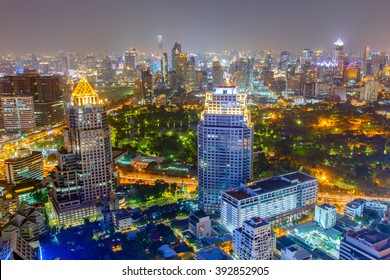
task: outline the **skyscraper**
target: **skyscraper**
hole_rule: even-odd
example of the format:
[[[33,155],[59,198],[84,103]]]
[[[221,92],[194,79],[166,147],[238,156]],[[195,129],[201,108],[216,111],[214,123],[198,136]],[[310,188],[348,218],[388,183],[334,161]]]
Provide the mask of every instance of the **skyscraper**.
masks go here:
[[[341,40],[340,38],[334,43],[333,56],[333,63],[337,69],[338,72],[341,77],[343,77],[344,71],[345,58],[344,49],[344,44]]]
[[[186,85],[186,92],[190,92],[196,90],[196,76],[195,63],[195,59],[196,58],[192,57],[188,61],[186,67],[186,79],[185,77]]]
[[[275,247],[276,237],[274,233],[271,228],[271,224],[262,219],[258,217],[255,217],[248,220],[244,221],[243,226],[233,231],[233,249],[235,253],[240,260],[272,260],[273,256],[273,252]]]
[[[159,35],[157,36],[158,52],[158,58],[161,59],[162,59],[163,53],[163,39],[161,35]]]
[[[221,86],[224,85],[224,73],[223,69],[220,64],[220,63],[216,57],[213,61],[212,71],[213,81],[213,87]]]
[[[221,191],[230,188],[238,186],[242,183],[249,182],[252,176],[252,157],[253,135],[253,126],[247,106],[247,93],[238,93],[236,87],[218,86],[215,91],[206,93],[205,109],[202,113],[200,122],[198,126],[198,175],[199,179],[198,186],[199,199],[204,210],[209,213],[216,213],[220,211],[221,195]]]
[[[59,157],[59,164],[56,168],[56,181],[54,187],[49,196],[59,226],[67,226],[76,225],[82,223],[84,218],[88,218],[97,215],[96,204],[97,200],[109,194],[112,190],[116,182],[114,174],[112,156],[110,134],[110,130],[107,120],[107,115],[105,107],[99,99],[98,95],[93,89],[84,76],[83,76],[72,94],[71,101],[66,110],[66,116],[67,126],[64,130],[64,136],[65,150],[60,152]]]

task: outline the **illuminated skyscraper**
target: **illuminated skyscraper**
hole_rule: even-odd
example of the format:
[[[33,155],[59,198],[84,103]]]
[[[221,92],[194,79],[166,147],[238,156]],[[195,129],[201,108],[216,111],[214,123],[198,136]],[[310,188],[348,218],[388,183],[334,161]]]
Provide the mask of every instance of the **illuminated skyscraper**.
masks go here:
[[[345,57],[344,48],[344,43],[342,42],[340,38],[334,43],[333,57],[332,61],[335,66],[340,76],[343,76],[344,72]]]
[[[216,213],[220,211],[221,195],[221,191],[227,189],[234,187],[251,180],[252,174],[253,125],[250,118],[250,113],[247,107],[247,93],[238,93],[236,87],[218,86],[215,91],[206,93],[205,109],[202,113],[200,122],[198,126],[198,188],[199,200],[204,210],[209,213]]]
[[[181,52],[181,44],[176,41],[173,48],[172,47],[171,54],[171,59],[172,69],[176,71],[176,73],[179,73],[180,56]]]
[[[163,62],[164,66],[163,73],[163,77],[165,85],[169,88],[170,86],[168,76],[168,54],[169,53],[165,52],[163,54]]]
[[[67,126],[64,130],[64,136],[65,150],[59,153],[59,164],[56,168],[55,172],[56,180],[54,187],[49,196],[59,226],[67,226],[76,225],[82,223],[84,218],[89,218],[97,215],[96,204],[97,200],[109,194],[112,190],[115,184],[110,135],[110,130],[107,120],[107,115],[105,107],[99,99],[98,95],[93,89],[84,76],[83,76],[72,94],[71,101],[66,110],[66,116]]]

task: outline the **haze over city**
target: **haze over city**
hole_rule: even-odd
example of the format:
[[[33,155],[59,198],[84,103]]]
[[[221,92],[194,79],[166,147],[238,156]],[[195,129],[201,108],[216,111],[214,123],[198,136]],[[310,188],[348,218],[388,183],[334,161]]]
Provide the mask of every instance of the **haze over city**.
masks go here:
[[[100,0],[70,1],[53,1],[47,0],[25,1],[18,0],[14,1],[4,0],[1,5],[0,16],[0,35],[2,39],[0,52],[55,52],[59,50],[86,52],[122,52],[131,46],[144,51],[152,51],[156,49],[155,39],[158,34],[164,35],[164,48],[171,47],[176,40],[181,41],[185,50],[198,51],[216,51],[222,49],[254,50],[259,49],[300,49],[304,48],[323,49],[332,49],[331,43],[341,37],[348,46],[348,51],[358,51],[368,44],[374,49],[388,50],[390,45],[390,37],[386,36],[388,27],[387,20],[390,2],[385,0],[366,1],[362,0],[350,1],[341,0],[313,1],[304,0],[292,1],[277,0],[273,1],[244,0],[239,2],[219,0],[211,1],[202,0],[196,1],[165,1],[153,0],[140,2],[121,0],[106,1]]]

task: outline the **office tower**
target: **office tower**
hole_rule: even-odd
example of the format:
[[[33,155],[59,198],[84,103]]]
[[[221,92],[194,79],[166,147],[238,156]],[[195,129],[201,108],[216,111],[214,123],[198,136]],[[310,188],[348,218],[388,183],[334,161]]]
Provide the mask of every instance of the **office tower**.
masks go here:
[[[165,51],[163,55],[164,61],[163,59],[164,66],[164,70],[163,74],[164,80],[165,85],[169,88],[170,86],[168,76],[168,61],[169,63],[168,58],[168,53],[166,52]]]
[[[31,59],[32,65],[32,69],[34,69],[37,73],[39,69],[39,62],[35,54],[32,54],[32,61]]]
[[[133,48],[129,50],[131,51],[126,51],[125,54],[124,58],[123,73],[125,78],[130,80],[130,81],[134,80],[136,75],[134,75],[134,72],[136,68],[136,50]]]
[[[368,69],[369,71],[368,67],[370,58],[370,50],[369,46],[365,46],[364,50],[363,59],[363,72],[366,76],[368,73]]]
[[[223,69],[220,64],[220,63],[217,58],[214,58],[212,68],[213,86],[215,88],[219,86],[223,86],[224,84],[224,73]]]
[[[267,52],[266,57],[264,59],[264,66],[263,70],[271,70],[272,66],[272,60],[271,53],[269,52]]]
[[[59,226],[70,226],[83,223],[84,218],[94,217],[97,213],[96,202],[110,193],[115,185],[116,181],[113,166],[110,135],[110,128],[107,122],[107,113],[104,105],[99,99],[98,95],[87,81],[85,76],[83,76],[76,87],[71,97],[71,101],[66,110],[66,118],[67,126],[64,130],[64,136],[65,150],[59,152],[59,164],[55,170],[56,179],[53,190],[49,192],[49,197]]]
[[[0,248],[0,260],[36,260],[37,258],[37,254],[33,247],[26,241],[21,237],[18,234],[14,233],[10,239]]]
[[[0,222],[3,226],[1,228],[2,240],[9,240],[13,235],[15,233],[22,237],[23,239],[32,244],[36,241],[38,241],[40,237],[46,234],[46,230],[45,219],[44,214],[39,211],[31,205],[23,202],[14,214],[6,214]]]
[[[287,220],[294,220],[298,219],[305,213],[307,213],[314,208],[317,200],[318,186],[318,179],[301,172],[300,171],[269,178],[264,180],[252,182],[248,184],[239,186],[232,189],[222,191],[221,219],[221,223],[227,230],[231,232],[236,228],[240,227],[244,221],[255,216],[260,216],[270,222],[277,223]]]
[[[247,107],[247,93],[238,93],[236,87],[223,86],[215,87],[215,91],[206,93],[205,109],[202,113],[198,128],[198,188],[199,200],[204,210],[209,213],[216,213],[220,211],[221,196],[220,191],[231,188],[250,181],[252,176],[253,125],[250,118],[250,113]]]
[[[312,258],[312,254],[308,251],[300,246],[296,244],[294,244],[287,247],[282,248],[281,251],[281,260],[311,260]]]
[[[162,35],[158,35],[157,37],[158,51],[158,58],[161,59],[162,59],[163,53],[163,39]]]
[[[34,115],[34,105],[33,96],[4,96],[0,98],[1,113],[3,120],[3,126],[6,133],[18,133],[20,134],[30,132],[34,132],[36,128],[35,120]]]
[[[314,219],[322,228],[327,229],[331,228],[336,225],[336,218],[337,214],[336,211],[336,207],[330,204],[326,203],[318,205],[315,206],[315,215]]]
[[[16,153],[14,158],[5,159],[4,163],[5,163],[6,176],[8,184],[14,184],[14,185],[30,181],[43,179],[43,157],[41,152],[35,151],[31,151],[28,149],[17,149]]]
[[[204,211],[200,210],[193,213],[189,216],[189,230],[195,238],[200,239],[200,238],[209,237],[211,236],[211,222],[210,218]]]
[[[62,93],[60,87],[60,77],[52,76],[38,76],[36,79],[36,94],[34,97],[35,115],[36,127],[53,126],[62,122],[63,122],[65,118],[64,113],[64,103]]]
[[[340,242],[340,251],[339,260],[390,260],[390,237],[386,235],[375,230],[369,229],[365,229],[355,232],[348,232]]]
[[[273,260],[273,253],[275,248],[276,238],[275,234],[271,228],[271,224],[264,220],[258,217],[251,217],[253,218],[244,221],[241,227],[234,230],[233,235],[233,250],[237,257],[241,260]]]
[[[202,89],[206,88],[207,84],[207,72],[205,71],[198,71],[197,69],[196,74],[196,88],[198,89]]]
[[[141,88],[142,92],[143,104],[153,104],[154,100],[153,81],[153,77],[151,73],[149,68],[146,69],[142,70],[141,71]]]
[[[185,79],[186,83],[186,92],[189,92],[197,90],[196,83],[196,77],[195,62],[195,58],[193,57],[191,57],[186,66],[186,75]]]
[[[344,44],[341,40],[340,37],[334,44],[333,54],[333,58],[332,61],[334,65],[337,69],[338,73],[341,77],[343,77],[344,71],[345,58],[344,49]]]
[[[365,85],[360,89],[360,100],[368,102],[374,102],[378,100],[378,95],[380,84],[378,81],[375,81],[374,77],[371,76],[366,78],[368,79],[365,81]]]
[[[178,73],[179,73],[180,56],[181,52],[181,44],[176,41],[171,51],[171,60],[172,69]]]
[[[177,74],[179,81],[179,88],[184,89],[185,89],[186,82],[187,66],[187,53],[180,53],[179,64],[179,72],[177,72]]]

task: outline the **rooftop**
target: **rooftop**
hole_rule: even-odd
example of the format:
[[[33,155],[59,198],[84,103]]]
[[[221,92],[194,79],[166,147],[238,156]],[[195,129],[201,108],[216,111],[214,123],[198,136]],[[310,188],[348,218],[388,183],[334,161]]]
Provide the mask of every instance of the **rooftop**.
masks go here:
[[[325,210],[331,209],[335,209],[337,208],[333,205],[326,203],[324,203],[317,206]]]
[[[253,183],[248,184],[248,187],[255,191],[258,194],[264,193],[277,190],[296,185],[301,183],[318,180],[316,178],[304,173],[297,171],[299,172],[295,172],[283,175],[272,177],[264,180],[252,182]]]
[[[382,251],[390,248],[390,237],[382,233],[375,230],[369,229],[365,229],[352,233],[347,233],[348,236],[365,244],[373,248],[378,251]]]
[[[250,195],[242,191],[236,190],[229,190],[231,191],[227,191],[226,193],[234,198],[238,200],[240,200],[251,197]]]
[[[212,247],[208,248],[202,249],[196,253],[197,259],[200,260],[228,260],[232,258],[223,251],[223,250],[218,247]]]
[[[269,224],[268,222],[259,217],[254,217],[250,219],[243,222],[253,227],[254,228],[256,228],[264,226]]]

